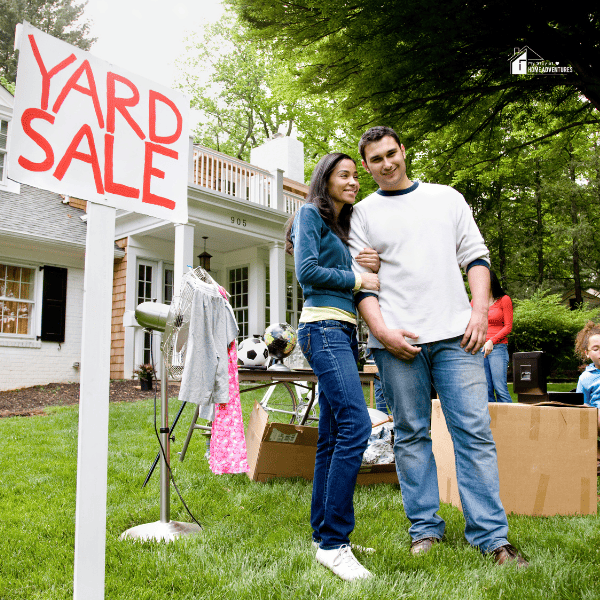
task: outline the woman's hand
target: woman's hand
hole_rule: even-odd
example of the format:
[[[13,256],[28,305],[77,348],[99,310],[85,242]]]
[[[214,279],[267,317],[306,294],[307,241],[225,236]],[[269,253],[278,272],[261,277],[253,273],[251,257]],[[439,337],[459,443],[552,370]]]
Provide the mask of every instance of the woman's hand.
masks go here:
[[[356,261],[361,267],[370,269],[374,273],[378,273],[380,266],[380,260],[378,254],[375,249],[369,248],[363,248],[356,257]]]
[[[491,339],[487,341],[486,341],[482,349],[484,353],[484,357],[486,357],[492,352],[493,348],[493,343]]]
[[[379,285],[379,281],[377,273],[365,273],[360,273],[361,279],[361,289],[371,290],[374,291],[378,291],[380,286]]]

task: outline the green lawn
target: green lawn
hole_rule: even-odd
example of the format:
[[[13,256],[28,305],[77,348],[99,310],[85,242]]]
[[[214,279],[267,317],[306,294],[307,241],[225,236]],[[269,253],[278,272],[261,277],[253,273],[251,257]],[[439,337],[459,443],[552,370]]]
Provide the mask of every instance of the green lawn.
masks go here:
[[[459,510],[443,504],[440,513],[447,522],[446,540],[425,557],[415,559],[408,553],[408,525],[397,485],[358,487],[355,497],[357,524],[352,541],[377,548],[375,555],[360,558],[377,577],[364,582],[346,584],[316,563],[310,541],[309,514],[311,483],[303,480],[273,480],[266,484],[251,482],[246,475],[216,476],[210,472],[204,459],[205,440],[195,432],[184,463],[176,460],[193,410],[188,405],[179,424],[173,451],[173,471],[186,502],[205,530],[171,544],[119,541],[120,534],[132,526],[159,520],[158,471],[145,489],[140,488],[157,451],[153,427],[153,402],[110,404],[110,422],[106,559],[106,598],[110,600],[216,599],[351,599],[450,598],[454,599],[599,598],[600,567],[600,530],[597,516],[538,518],[509,515],[511,541],[531,559],[531,568],[518,572],[512,567],[498,568],[465,543],[462,532],[465,523]],[[46,416],[0,419],[0,433],[5,441],[1,459],[0,482],[1,530],[0,543],[0,600],[72,599],[77,439],[77,406],[50,409]],[[171,519],[191,522],[172,489]],[[254,399],[261,391],[242,395],[246,419]],[[173,400],[170,407],[173,417],[180,404]]]

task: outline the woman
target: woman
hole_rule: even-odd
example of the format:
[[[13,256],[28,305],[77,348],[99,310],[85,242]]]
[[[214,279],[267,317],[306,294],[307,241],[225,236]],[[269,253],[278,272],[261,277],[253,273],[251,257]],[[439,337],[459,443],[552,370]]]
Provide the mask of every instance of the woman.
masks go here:
[[[319,547],[315,559],[343,579],[350,580],[368,577],[372,574],[355,559],[350,546],[349,535],[354,527],[353,494],[359,469],[371,430],[371,425],[357,368],[358,349],[356,331],[356,313],[353,296],[360,289],[379,290],[379,282],[376,273],[353,274],[351,267],[351,256],[347,246],[352,209],[359,187],[355,161],[345,154],[335,153],[323,156],[313,172],[306,202],[288,223],[286,235],[286,250],[294,256],[297,279],[302,287],[304,302],[298,329],[298,340],[305,357],[318,378],[320,418],[311,507],[311,525],[313,529],[313,543]],[[374,251],[365,249],[356,259],[363,266],[378,269],[379,261]]]
[[[507,383],[507,370],[509,358],[507,336],[512,331],[513,315],[513,308],[511,299],[502,288],[494,271],[490,270],[490,276],[491,284],[489,296],[488,329],[485,343],[483,348],[484,354],[484,359],[488,388],[488,402],[512,402]]]

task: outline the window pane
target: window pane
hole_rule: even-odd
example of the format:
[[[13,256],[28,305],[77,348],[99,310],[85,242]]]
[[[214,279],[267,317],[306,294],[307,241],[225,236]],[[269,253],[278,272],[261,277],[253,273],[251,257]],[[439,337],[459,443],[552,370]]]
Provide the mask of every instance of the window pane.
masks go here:
[[[6,154],[0,153],[0,181],[3,181],[4,175],[5,155]]]
[[[5,295],[10,298],[18,298],[19,294],[19,283],[14,281],[7,280],[6,282],[6,286]]]
[[[19,303],[18,308],[17,333],[25,335],[28,333],[29,315],[29,311],[30,305],[26,303]]]
[[[3,310],[2,315],[2,333],[16,334],[17,330],[17,303],[13,302],[4,302]]]
[[[31,299],[30,294],[31,296],[31,290],[32,286],[29,285],[31,284],[25,283],[21,283],[20,290],[19,298],[22,299]]]
[[[19,281],[20,278],[19,267],[12,266],[8,265],[6,269],[6,277],[7,281]]]
[[[4,120],[0,120],[0,149],[5,150],[7,149],[7,138],[8,126],[8,122]]]

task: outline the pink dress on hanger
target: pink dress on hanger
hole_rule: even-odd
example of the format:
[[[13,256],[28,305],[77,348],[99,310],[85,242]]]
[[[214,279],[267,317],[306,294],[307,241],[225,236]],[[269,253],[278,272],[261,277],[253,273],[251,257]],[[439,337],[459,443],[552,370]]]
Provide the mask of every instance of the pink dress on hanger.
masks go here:
[[[236,344],[234,340],[228,350],[229,402],[225,404],[216,404],[211,436],[210,447],[209,467],[216,474],[233,474],[244,473],[249,471],[239,388],[239,382]],[[225,296],[224,290],[220,288],[221,294]]]

